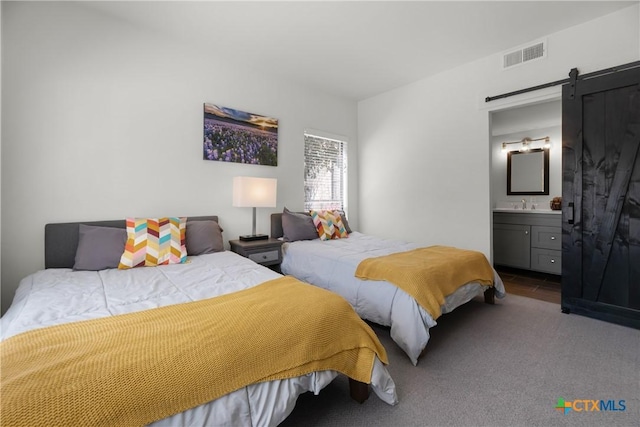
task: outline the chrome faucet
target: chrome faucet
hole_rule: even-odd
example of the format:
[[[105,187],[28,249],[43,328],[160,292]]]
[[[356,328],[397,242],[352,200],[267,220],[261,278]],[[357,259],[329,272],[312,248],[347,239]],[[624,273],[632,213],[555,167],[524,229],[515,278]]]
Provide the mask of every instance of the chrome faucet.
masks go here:
[[[526,208],[526,200],[524,199],[522,199],[522,209],[525,210]]]

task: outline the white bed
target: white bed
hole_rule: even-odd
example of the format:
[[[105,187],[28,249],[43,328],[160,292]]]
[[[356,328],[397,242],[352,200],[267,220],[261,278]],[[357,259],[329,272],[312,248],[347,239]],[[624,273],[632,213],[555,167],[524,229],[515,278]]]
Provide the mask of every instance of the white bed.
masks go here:
[[[136,268],[128,270],[109,269],[98,271],[74,271],[68,268],[54,268],[36,272],[21,281],[12,304],[0,321],[0,337],[2,341],[26,331],[66,323],[99,318],[210,298],[250,288],[267,281],[282,276],[232,252],[224,251],[189,258],[187,263],[155,267]],[[295,378],[252,384],[208,403],[153,423],[158,426],[188,426],[205,425],[228,426],[271,426],[281,423],[292,410],[299,395],[309,391],[317,394],[339,374],[334,371],[319,371]],[[370,386],[377,396],[390,405],[397,403],[395,385],[384,365],[376,357]]]
[[[390,336],[406,353],[415,366],[430,337],[429,329],[438,323],[417,303],[415,299],[390,282],[362,280],[354,276],[359,263],[365,259],[416,249],[418,245],[397,240],[385,239],[353,231],[347,238],[328,240],[313,239],[285,242],[283,246],[283,261],[281,267],[283,273],[339,294],[345,298],[362,318],[390,328]],[[448,313],[482,293],[489,287],[473,282],[464,285],[452,294],[448,295],[442,308],[442,314]],[[494,269],[494,282],[495,296],[501,298],[505,296],[504,284]],[[272,237],[282,237],[282,228],[278,226],[281,214],[272,214]]]

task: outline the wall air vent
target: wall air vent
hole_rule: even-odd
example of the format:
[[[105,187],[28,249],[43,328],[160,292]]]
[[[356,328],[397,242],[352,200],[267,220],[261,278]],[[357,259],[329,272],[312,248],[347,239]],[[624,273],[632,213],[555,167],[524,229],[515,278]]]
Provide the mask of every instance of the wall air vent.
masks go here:
[[[529,62],[535,60],[545,58],[547,52],[546,41],[540,41],[521,47],[515,50],[512,50],[507,53],[503,54],[502,69],[506,69]]]

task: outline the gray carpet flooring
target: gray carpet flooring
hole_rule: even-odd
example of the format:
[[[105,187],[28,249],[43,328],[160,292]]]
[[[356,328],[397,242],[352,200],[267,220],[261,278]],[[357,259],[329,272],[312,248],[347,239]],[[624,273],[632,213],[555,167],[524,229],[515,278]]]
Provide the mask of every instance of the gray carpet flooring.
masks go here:
[[[426,353],[415,367],[389,337],[389,329],[373,325],[388,353],[390,363],[388,368],[396,384],[400,403],[393,407],[381,402],[373,392],[366,402],[359,404],[349,399],[347,378],[340,376],[317,396],[309,393],[300,396],[292,414],[282,423],[281,427],[304,426],[640,426],[640,330],[625,327],[573,314],[561,314],[559,305],[513,295],[509,295],[492,307],[477,299],[440,318],[437,326],[431,329],[431,337]],[[554,409],[560,397],[567,401],[582,400],[615,400],[617,409],[622,409],[618,401],[624,400],[625,411],[571,411],[566,414]]]

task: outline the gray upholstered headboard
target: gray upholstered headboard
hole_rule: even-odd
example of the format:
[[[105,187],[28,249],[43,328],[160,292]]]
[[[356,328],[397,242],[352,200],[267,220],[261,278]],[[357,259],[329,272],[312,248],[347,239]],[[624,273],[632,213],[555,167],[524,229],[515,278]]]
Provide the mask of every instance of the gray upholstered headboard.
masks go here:
[[[283,237],[282,218],[282,213],[271,213],[271,229],[270,234],[272,239],[276,239],[282,237]]]
[[[120,220],[95,221],[87,222],[53,223],[45,225],[45,268],[72,268],[75,262],[75,257],[78,245],[79,229],[79,224],[119,228],[126,228],[125,218]],[[213,220],[218,221],[218,216],[197,216],[195,217],[188,217],[187,222],[201,220]]]

